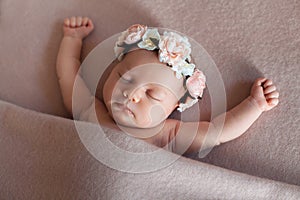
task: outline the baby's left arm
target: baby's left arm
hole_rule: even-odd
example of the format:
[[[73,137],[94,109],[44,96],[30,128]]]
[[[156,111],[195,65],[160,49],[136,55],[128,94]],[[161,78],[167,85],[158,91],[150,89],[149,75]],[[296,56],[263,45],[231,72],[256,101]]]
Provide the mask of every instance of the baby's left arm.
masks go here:
[[[215,141],[207,141],[214,145],[218,145],[227,142],[236,138],[243,134],[258,118],[262,113],[262,112],[270,110],[278,104],[279,100],[278,101],[279,94],[271,80],[264,78],[258,78],[252,86],[251,93],[248,98],[247,98],[238,105],[232,109],[227,112],[220,115],[215,118],[210,122],[202,121],[198,123],[198,131],[195,137],[196,138],[192,138],[195,125],[194,121],[190,123],[182,122],[181,121],[180,126],[177,124],[175,144],[177,153],[184,153],[183,150],[186,146],[190,146],[189,147],[186,152],[189,153],[199,151],[203,143],[205,137],[209,129],[211,135],[215,135]],[[177,134],[181,132],[184,134]]]
[[[276,89],[275,85],[273,83],[270,79],[262,78],[258,78],[254,83],[251,89],[251,92],[248,98],[247,98],[242,102],[238,105],[226,113],[225,118],[224,126],[219,138],[218,142],[223,143],[234,139],[238,137],[244,133],[258,118],[263,112],[268,111],[275,107],[279,102],[279,93]],[[215,126],[222,126],[220,118],[216,117],[212,122],[213,122]]]

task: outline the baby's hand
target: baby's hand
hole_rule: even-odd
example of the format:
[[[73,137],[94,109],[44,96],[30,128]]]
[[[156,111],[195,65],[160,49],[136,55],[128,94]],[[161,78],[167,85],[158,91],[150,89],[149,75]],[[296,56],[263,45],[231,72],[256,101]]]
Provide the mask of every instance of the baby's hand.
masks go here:
[[[76,17],[67,18],[64,20],[64,24],[63,28],[64,36],[69,36],[81,39],[85,38],[86,36],[90,34],[90,33],[94,28],[94,26],[91,20],[87,17],[82,17],[78,16]]]
[[[258,78],[254,83],[251,90],[251,95],[250,95],[254,101],[256,101],[257,104],[261,111],[266,111],[270,110],[276,106],[279,102],[278,96],[279,98],[279,92],[277,91],[275,86],[270,79],[262,78]]]

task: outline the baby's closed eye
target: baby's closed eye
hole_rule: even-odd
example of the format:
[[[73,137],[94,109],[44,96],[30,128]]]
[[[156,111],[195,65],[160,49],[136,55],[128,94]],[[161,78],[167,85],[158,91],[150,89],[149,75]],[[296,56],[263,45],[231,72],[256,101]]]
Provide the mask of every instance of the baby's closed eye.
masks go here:
[[[146,91],[147,95],[154,99],[155,100],[160,101],[164,100],[162,99],[166,97],[165,91],[164,93],[161,89],[155,88],[157,89],[149,89]]]
[[[122,80],[127,83],[133,82],[132,81],[132,79],[129,75],[125,74],[122,75],[121,73],[118,73],[119,78],[121,78],[121,80]]]

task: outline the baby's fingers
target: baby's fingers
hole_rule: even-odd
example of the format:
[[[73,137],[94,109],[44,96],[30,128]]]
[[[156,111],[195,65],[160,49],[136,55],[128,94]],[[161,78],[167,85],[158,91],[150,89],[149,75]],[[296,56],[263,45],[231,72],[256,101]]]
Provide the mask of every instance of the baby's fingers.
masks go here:
[[[271,85],[267,87],[264,89],[264,94],[268,94],[274,91],[276,91],[276,87],[273,85]]]
[[[278,91],[274,91],[272,92],[271,92],[266,95],[265,96],[268,106],[267,105],[266,110],[270,110],[276,106],[278,105],[279,101],[279,93]]]
[[[270,93],[265,96],[265,97],[267,100],[270,99],[275,98],[279,98],[279,92],[278,91],[274,91]]]
[[[264,82],[263,87],[265,88],[272,85],[273,84],[272,80],[268,79]]]
[[[261,86],[263,83],[264,82],[267,80],[266,78],[262,77],[258,78],[257,78],[254,83],[255,86]]]
[[[86,25],[92,29],[94,28],[94,26],[92,20],[89,19],[88,21],[88,25]]]
[[[76,26],[79,27],[82,25],[82,17],[80,16],[78,17],[76,17]]]
[[[89,19],[88,17],[84,17],[82,21],[82,25],[85,26],[87,26]]]
[[[72,27],[76,27],[76,16],[75,18],[74,16],[70,18],[70,26]]]
[[[65,18],[64,20],[64,24],[65,26],[69,26],[70,24],[70,19],[69,18]]]
[[[267,100],[268,103],[271,107],[272,108],[276,106],[277,104],[278,106],[279,100],[280,99],[275,98]]]
[[[81,16],[77,16],[77,17],[74,16],[70,18],[66,18],[64,21],[64,25],[67,26],[74,28],[82,26],[83,22],[84,22],[82,17]]]

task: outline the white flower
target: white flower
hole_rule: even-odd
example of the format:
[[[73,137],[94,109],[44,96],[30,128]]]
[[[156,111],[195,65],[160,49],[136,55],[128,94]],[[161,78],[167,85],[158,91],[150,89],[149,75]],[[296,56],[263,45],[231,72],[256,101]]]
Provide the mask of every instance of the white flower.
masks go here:
[[[127,32],[126,36],[124,40],[124,43],[128,44],[132,44],[137,42],[142,39],[142,37],[145,33],[147,29],[147,26],[142,25],[138,24],[135,24],[128,28],[126,32]]]
[[[116,43],[116,45],[120,46],[123,45],[124,41],[128,34],[127,30],[125,31],[123,31],[119,37]]]
[[[118,58],[119,62],[122,58],[124,54],[124,45],[129,45],[137,42],[141,40],[143,35],[144,35],[147,30],[147,26],[142,25],[138,24],[135,24],[130,27],[125,31],[122,32],[115,45],[114,49],[115,55]]]
[[[182,112],[188,108],[189,108],[198,102],[198,99],[194,99],[190,101],[189,101],[186,103],[180,103],[178,108],[176,109],[180,112]]]
[[[187,76],[189,75],[190,76],[193,74],[195,66],[194,64],[190,64],[185,61],[182,61],[180,62],[176,65],[172,66],[172,69],[176,72],[176,76],[179,80],[182,76],[182,75]]]
[[[206,78],[202,71],[201,71],[198,69],[196,69],[192,76],[187,79],[186,84],[188,90],[191,96],[195,98],[202,97],[203,91],[206,86],[205,85]]]
[[[164,32],[164,34],[161,39],[159,43],[159,50],[160,48],[159,54],[159,58],[161,62],[167,63],[172,66],[176,65],[180,62],[185,61],[186,59],[190,61],[191,46],[187,38],[179,35],[179,34],[172,32]]]
[[[157,29],[148,29],[145,33],[142,38],[142,41],[138,43],[138,47],[143,48],[141,49],[153,50],[157,48],[157,44],[154,43],[153,40],[156,40],[157,42],[158,43],[160,39],[160,35]]]

